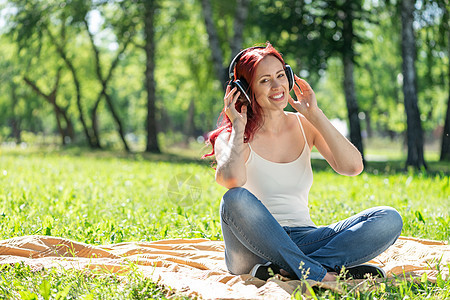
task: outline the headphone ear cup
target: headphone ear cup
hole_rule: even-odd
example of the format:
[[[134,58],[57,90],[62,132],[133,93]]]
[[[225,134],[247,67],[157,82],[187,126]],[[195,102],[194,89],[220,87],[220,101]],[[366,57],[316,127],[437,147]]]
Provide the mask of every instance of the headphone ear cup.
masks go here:
[[[250,98],[248,94],[249,90],[249,86],[245,79],[238,79],[233,82],[233,86],[236,86],[241,93],[241,96],[244,96],[247,101],[251,104],[251,102]]]
[[[293,88],[294,84],[294,74],[292,69],[287,63],[285,66],[285,72],[288,80],[289,86],[289,90],[290,92]]]

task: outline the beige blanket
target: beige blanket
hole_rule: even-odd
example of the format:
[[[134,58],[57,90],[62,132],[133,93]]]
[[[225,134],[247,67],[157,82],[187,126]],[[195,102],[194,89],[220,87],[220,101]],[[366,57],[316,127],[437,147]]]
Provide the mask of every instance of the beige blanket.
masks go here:
[[[206,299],[289,299],[292,292],[300,285],[300,281],[293,280],[287,281],[280,277],[265,282],[248,275],[235,276],[227,272],[224,260],[224,245],[222,241],[213,241],[206,239],[176,239],[151,242],[132,242],[100,246],[94,246],[62,238],[45,236],[24,236],[0,241],[0,264],[11,264],[17,262],[23,262],[36,270],[53,267],[69,269],[69,268],[97,270],[125,274],[134,266],[141,270],[144,275],[163,285],[171,287],[175,291],[188,296],[195,296]],[[435,282],[439,267],[444,280],[449,279],[450,246],[444,242],[424,240],[404,237],[400,237],[394,245],[370,262],[380,266],[386,271],[388,276],[405,276],[408,280],[421,277],[426,272],[428,280]],[[320,285],[326,288],[337,288],[331,284],[309,281],[310,286]]]

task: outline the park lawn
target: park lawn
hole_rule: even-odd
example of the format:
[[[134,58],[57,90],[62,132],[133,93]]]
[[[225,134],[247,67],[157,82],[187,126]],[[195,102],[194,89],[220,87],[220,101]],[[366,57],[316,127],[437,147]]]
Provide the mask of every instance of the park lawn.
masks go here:
[[[209,162],[193,160],[173,154],[155,155],[134,154],[129,155],[106,152],[85,152],[81,150],[55,151],[38,151],[1,149],[0,154],[0,239],[33,234],[58,236],[95,245],[134,241],[149,241],[170,238],[191,238],[202,237],[216,240],[221,238],[218,210],[220,198],[226,190],[214,183],[214,172]],[[449,241],[450,212],[450,196],[449,165],[437,163],[432,163],[429,173],[399,172],[397,164],[369,164],[366,172],[356,177],[346,177],[337,175],[320,161],[314,161],[315,176],[310,195],[311,215],[317,225],[326,224],[345,218],[366,208],[378,205],[389,205],[395,207],[404,218],[404,229],[402,235]],[[0,298],[42,299],[71,298],[90,299],[132,299],[165,298],[170,291],[164,290],[135,272],[119,279],[115,276],[92,277],[71,270],[62,274],[50,269],[36,274],[22,265],[4,267],[0,274]],[[347,298],[362,297],[395,299],[437,297],[450,297],[450,282],[440,281],[436,284],[424,283],[399,283],[398,287],[383,286],[365,294],[349,291]],[[320,291],[315,295],[319,298],[340,297],[327,291]],[[190,183],[191,189],[186,185],[178,186],[178,181]]]

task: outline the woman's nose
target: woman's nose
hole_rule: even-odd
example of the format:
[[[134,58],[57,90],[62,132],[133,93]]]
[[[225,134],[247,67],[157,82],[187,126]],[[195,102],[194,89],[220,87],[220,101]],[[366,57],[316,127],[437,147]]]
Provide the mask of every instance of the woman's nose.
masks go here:
[[[272,85],[271,87],[272,89],[276,89],[281,86],[281,83],[279,79],[276,79],[272,81]]]

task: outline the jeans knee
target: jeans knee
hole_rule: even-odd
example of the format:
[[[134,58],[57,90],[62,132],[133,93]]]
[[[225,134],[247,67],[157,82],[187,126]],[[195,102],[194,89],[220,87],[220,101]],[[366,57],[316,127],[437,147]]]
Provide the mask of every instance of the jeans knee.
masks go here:
[[[248,194],[251,194],[250,193],[247,189],[240,187],[234,187],[236,188],[229,189],[224,195],[222,199],[222,205],[225,209],[229,209],[233,210],[242,208],[248,200]]]
[[[234,219],[237,223],[237,220],[251,222],[258,218],[263,218],[266,212],[264,210],[265,208],[256,196],[246,189],[241,187],[237,187],[228,190],[223,196],[222,201],[220,205],[220,214],[223,220],[227,223],[227,220]]]
[[[383,224],[388,228],[390,228],[391,232],[397,236],[398,237],[401,233],[403,225],[403,221],[401,216],[397,210],[391,207],[382,207],[383,211]]]

